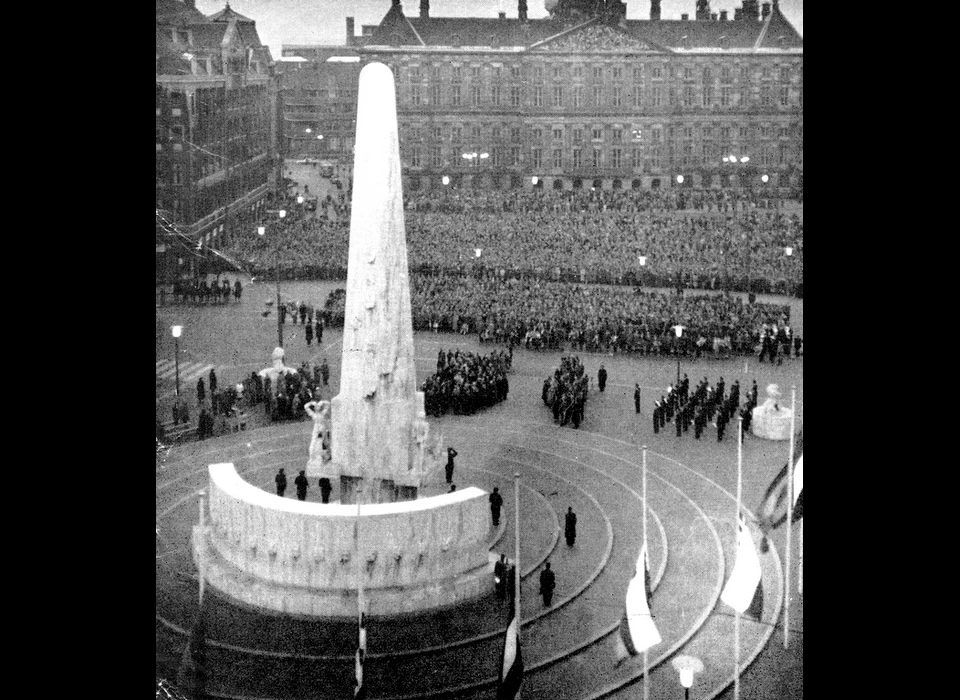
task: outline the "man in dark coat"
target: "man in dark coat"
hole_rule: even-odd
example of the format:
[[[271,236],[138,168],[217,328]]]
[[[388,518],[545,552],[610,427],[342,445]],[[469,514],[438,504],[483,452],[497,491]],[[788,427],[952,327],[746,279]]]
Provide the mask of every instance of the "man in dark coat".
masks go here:
[[[602,364],[598,372],[598,382],[599,390],[602,394],[604,392],[608,374],[603,365]]]
[[[660,430],[660,415],[661,409],[660,402],[656,400],[653,412],[653,423],[654,433],[658,434]]]
[[[661,394],[660,405],[660,425],[661,429],[665,429],[666,421],[666,401],[665,397]]]
[[[301,325],[305,325],[306,322],[307,308],[306,304],[303,302],[301,302],[298,308],[300,319]]]
[[[459,454],[454,448],[450,447],[448,450],[448,458],[445,467],[446,483],[452,483],[452,479],[455,467],[454,458]]]
[[[489,497],[490,506],[493,526],[496,527],[499,525],[500,513],[503,503],[503,499],[498,491],[498,487],[494,487],[493,492]]]
[[[205,399],[205,385],[202,377],[198,379],[197,386],[197,400],[198,404],[202,404]]]
[[[209,383],[210,393],[213,394],[217,391],[217,378],[215,370],[211,368],[209,375]]]
[[[322,503],[326,504],[329,503],[329,499],[332,491],[332,486],[329,478],[324,477],[319,479],[319,485],[321,493],[321,497]]]
[[[300,470],[299,474],[295,480],[295,482],[297,493],[297,498],[302,501],[305,501],[308,487],[308,481],[305,475],[305,470]]]
[[[323,382],[324,386],[327,386],[329,378],[330,372],[328,364],[326,358],[323,358],[320,368],[321,375]]]
[[[306,324],[305,329],[305,335],[306,343],[308,347],[311,345],[313,338],[313,328],[311,324]]]
[[[728,420],[726,411],[720,411],[717,416],[717,441],[720,442],[722,441],[726,425]]]
[[[276,487],[277,495],[283,498],[287,485],[287,478],[283,468],[280,468],[275,478]]]
[[[555,586],[555,577],[554,573],[551,569],[551,564],[547,562],[544,569],[540,574],[539,583],[540,581],[540,589],[539,591],[543,598],[544,605],[548,607],[552,604],[552,599]]]
[[[568,507],[568,511],[565,517],[565,524],[564,533],[567,545],[571,547],[574,545],[576,537],[576,526],[577,518],[576,514],[572,511],[572,507]]]
[[[323,332],[323,325],[319,311],[317,311],[315,319],[315,332],[316,340],[318,344],[322,342]]]
[[[240,301],[242,293],[242,285],[239,277],[234,284],[234,297],[236,302]]]
[[[641,392],[639,384],[635,384],[634,399],[635,411],[638,415],[641,411]]]
[[[680,408],[676,417],[675,426],[675,432],[677,437],[682,437],[682,427],[683,423],[682,414],[685,408]]]

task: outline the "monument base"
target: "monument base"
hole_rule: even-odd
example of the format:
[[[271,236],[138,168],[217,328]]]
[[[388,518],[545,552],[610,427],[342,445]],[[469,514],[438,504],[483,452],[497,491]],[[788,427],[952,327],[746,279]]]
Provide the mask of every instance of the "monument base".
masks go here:
[[[255,577],[239,569],[222,558],[209,541],[209,529],[195,526],[193,532],[195,560],[204,559],[196,563],[209,585],[228,598],[242,605],[279,613],[319,617],[356,617],[358,608],[356,588],[338,589],[307,588],[280,584]],[[419,585],[364,589],[364,597],[368,605],[368,614],[372,616],[389,616],[452,606],[494,593],[494,565],[498,555],[490,552],[487,564],[450,578],[433,581]]]
[[[792,414],[791,409],[774,405],[769,402],[752,410],[751,431],[753,435],[761,438],[778,441],[785,441],[790,439],[790,433]]]

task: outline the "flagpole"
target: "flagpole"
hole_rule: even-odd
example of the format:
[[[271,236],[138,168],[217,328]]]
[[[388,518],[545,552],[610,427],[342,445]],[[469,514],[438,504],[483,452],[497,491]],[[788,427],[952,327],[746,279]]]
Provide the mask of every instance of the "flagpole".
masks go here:
[[[519,485],[520,475],[517,471],[514,475],[515,529],[515,565],[514,610],[514,618],[516,621],[516,641],[517,649],[520,650],[521,623],[520,614],[520,586],[521,582],[520,559],[520,528]],[[518,699],[522,697],[522,692],[519,688],[516,697]]]
[[[793,476],[795,449],[796,393],[796,388],[794,384],[791,388],[791,402],[792,406],[787,481],[787,511],[785,565],[785,581],[784,594],[785,598],[784,609],[784,648],[787,649],[789,645],[789,609],[791,584],[790,577],[791,547],[791,539],[793,508]]]
[[[355,550],[357,578],[358,620],[358,639],[359,675],[362,674],[366,647],[364,636],[363,621],[364,606],[362,580],[362,564],[359,534],[363,485],[361,468],[361,479],[358,483],[356,490],[357,506],[355,534]],[[359,688],[366,687],[361,677],[356,679]]]
[[[739,544],[740,513],[742,493],[742,478],[743,418],[742,415],[738,418],[738,442],[737,475],[736,509],[735,530],[737,534],[738,548]],[[734,700],[739,700],[739,638],[740,616],[739,611],[735,609],[734,650],[735,669],[734,680]]]
[[[803,520],[801,520],[800,547],[798,573],[798,594],[802,595],[803,591]]]
[[[204,565],[207,542],[205,532],[204,534],[205,520],[204,502],[205,490],[199,492],[199,536],[198,559],[199,587],[199,603],[202,607],[203,598],[205,590],[205,576]]]
[[[642,530],[642,552],[646,555],[647,539],[647,482],[646,477],[647,445],[642,445],[642,501],[643,507]],[[643,652],[643,700],[647,700],[649,691],[648,662],[648,652],[645,645]],[[646,562],[644,558],[643,564],[644,568],[643,576],[645,580],[646,572]],[[646,589],[643,594],[646,595]]]

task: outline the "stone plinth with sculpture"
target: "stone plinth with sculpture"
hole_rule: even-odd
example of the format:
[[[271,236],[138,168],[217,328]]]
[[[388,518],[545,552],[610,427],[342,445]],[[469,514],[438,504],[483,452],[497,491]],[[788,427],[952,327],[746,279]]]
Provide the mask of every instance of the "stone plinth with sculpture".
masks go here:
[[[372,62],[360,74],[352,208],[340,392],[332,401],[310,401],[304,408],[313,421],[306,470],[308,476],[340,481],[340,503],[309,503],[270,494],[242,480],[231,464],[210,465],[210,519],[194,528],[194,556],[202,576],[218,591],[242,603],[270,610],[317,616],[356,616],[358,607],[358,587],[362,587],[369,614],[392,614],[448,606],[493,592],[493,580],[487,493],[475,487],[428,498],[418,498],[426,479],[443,464],[442,443],[431,437],[422,392],[417,391],[398,145],[394,79],[386,65]],[[281,348],[274,352],[274,366],[260,372],[275,379],[291,369],[284,366]]]
[[[793,413],[792,409],[780,405],[781,393],[777,384],[769,384],[766,389],[767,398],[762,405],[755,407],[752,412],[751,431],[755,436],[772,440],[789,440],[791,424]]]
[[[395,614],[451,605],[492,592],[493,581],[488,539],[490,522],[486,492],[472,486],[453,493],[410,501],[362,506],[360,516],[355,506],[321,504],[282,498],[253,486],[240,477],[231,463],[209,465],[209,518],[203,526],[194,526],[194,556],[199,571],[216,590],[243,604],[285,613],[331,617],[356,616],[358,578],[371,615]]]
[[[259,376],[264,379],[269,378],[273,386],[277,386],[278,379],[281,375],[292,374],[296,374],[297,369],[284,365],[285,353],[282,347],[276,347],[271,356],[271,366],[263,369],[258,372]]]

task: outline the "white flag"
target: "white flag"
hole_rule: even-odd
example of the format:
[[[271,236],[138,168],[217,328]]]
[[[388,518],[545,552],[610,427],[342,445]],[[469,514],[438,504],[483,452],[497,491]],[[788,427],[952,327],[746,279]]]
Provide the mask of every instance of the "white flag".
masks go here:
[[[661,642],[661,638],[654,622],[649,608],[647,596],[647,574],[648,570],[646,544],[641,550],[636,566],[635,574],[627,588],[625,612],[621,622],[619,639],[616,645],[618,658],[622,660],[627,655],[633,656]]]
[[[749,607],[761,580],[761,569],[759,559],[749,530],[741,517],[739,524],[739,531],[736,558],[732,573],[720,596],[721,600],[740,613],[744,613]]]
[[[803,486],[803,454],[797,461],[794,468],[793,499],[793,505],[796,506],[798,498],[802,492]]]

